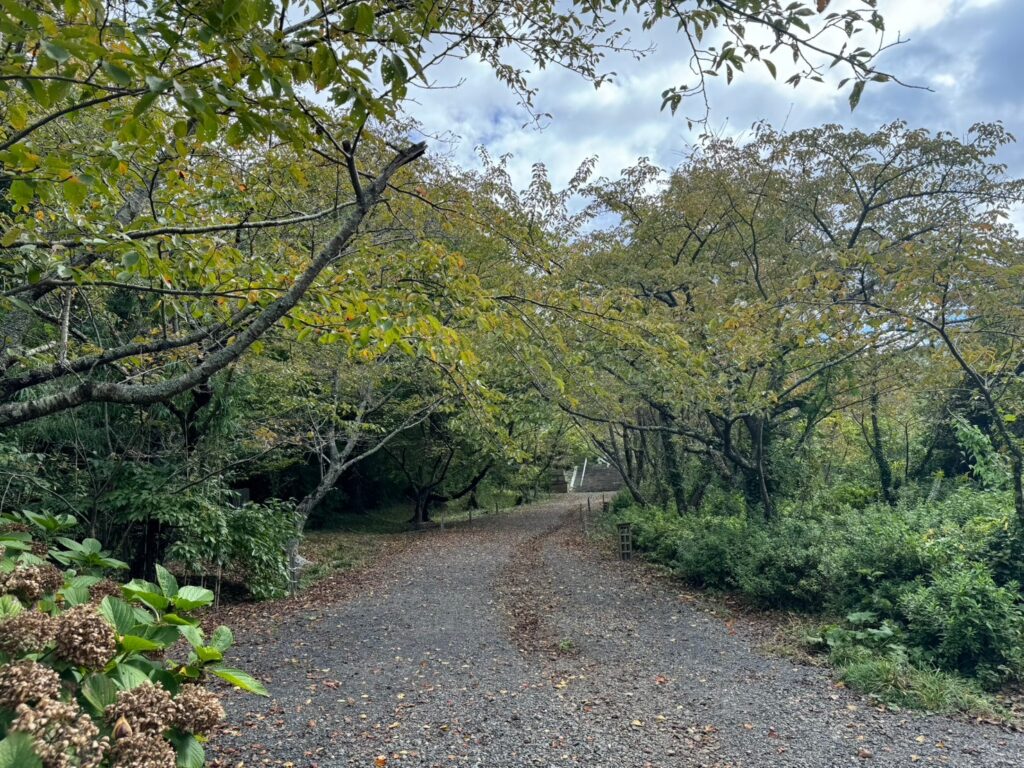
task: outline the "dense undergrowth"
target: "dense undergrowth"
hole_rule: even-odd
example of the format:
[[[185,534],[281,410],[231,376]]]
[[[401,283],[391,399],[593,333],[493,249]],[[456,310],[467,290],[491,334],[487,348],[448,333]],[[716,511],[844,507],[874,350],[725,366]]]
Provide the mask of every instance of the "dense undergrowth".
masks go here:
[[[801,639],[810,650],[826,654],[846,683],[889,704],[938,711],[992,712],[993,706],[986,693],[1020,677],[1024,671],[1024,615],[1020,585],[1024,573],[1019,532],[1015,529],[1012,497],[1006,492],[982,491],[964,485],[937,499],[906,497],[894,507],[880,502],[866,503],[843,487],[782,505],[776,518],[769,520],[726,493],[710,494],[698,512],[681,516],[663,509],[633,506],[627,496],[616,497],[612,519],[633,523],[634,544],[646,557],[692,585],[738,593],[758,607],[794,610],[816,618],[819,627]]]

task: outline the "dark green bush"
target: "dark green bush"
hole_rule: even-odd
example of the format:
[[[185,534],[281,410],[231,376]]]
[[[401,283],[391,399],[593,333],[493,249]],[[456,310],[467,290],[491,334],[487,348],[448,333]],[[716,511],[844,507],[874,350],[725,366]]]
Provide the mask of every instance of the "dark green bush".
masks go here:
[[[828,610],[841,613],[862,609],[869,609],[891,617],[906,582],[911,582],[927,573],[929,567],[927,552],[920,533],[914,529],[903,515],[886,506],[875,506],[862,510],[850,510],[822,523],[821,539],[816,544],[821,553],[820,573],[823,604]]]
[[[263,504],[246,504],[228,513],[228,528],[230,532],[227,545],[227,558],[230,563],[244,574],[246,586],[253,598],[259,600],[283,596],[287,591],[289,580],[286,547],[295,534],[294,508],[290,503],[273,500],[269,500]]]
[[[858,510],[863,509],[879,500],[879,493],[877,485],[869,485],[864,483],[844,482],[833,486],[824,492],[815,495],[816,506],[831,506],[833,510],[838,510],[842,507],[847,507]]]
[[[677,523],[681,535],[674,539],[675,551],[670,565],[681,578],[697,586],[704,586],[719,589],[736,589],[735,566],[738,555],[743,551],[749,532],[746,517],[721,517],[703,516],[684,518]]]
[[[918,585],[907,590],[900,602],[910,642],[921,649],[941,668],[981,678],[985,682],[994,683],[1016,675],[1022,668],[1022,642],[1024,638],[1024,613],[1019,605],[1020,591],[1015,582],[1002,587],[996,584],[989,570],[980,563],[959,563],[950,570],[933,574],[931,583]]]
[[[611,511],[615,513],[620,513],[633,506],[634,502],[631,494],[627,489],[623,489],[614,496],[611,501]]]
[[[941,672],[969,675],[989,685],[1024,673],[1024,622],[1018,578],[1024,568],[1022,536],[1014,523],[1012,499],[1006,492],[959,487],[943,499],[928,501],[926,496],[910,494],[895,508],[878,502],[858,508],[852,502],[861,499],[852,487],[842,486],[834,496],[820,492],[805,502],[784,504],[778,518],[767,521],[743,508],[732,493],[716,488],[697,514],[680,516],[656,509],[631,507],[617,514],[633,522],[636,548],[690,584],[736,591],[758,605],[832,614],[871,615],[900,638],[897,645],[908,659],[890,659],[889,669],[907,678],[907,664],[914,663],[929,681]],[[884,671],[870,665],[880,658],[880,650],[858,641],[848,651],[865,657],[845,659],[844,663],[865,662],[864,674]]]
[[[817,610],[824,606],[827,596],[823,590],[821,561],[823,557],[822,545],[824,532],[817,521],[785,517],[773,523],[750,526],[741,557],[735,559],[734,569],[736,583],[742,593],[760,605],[808,610]]]

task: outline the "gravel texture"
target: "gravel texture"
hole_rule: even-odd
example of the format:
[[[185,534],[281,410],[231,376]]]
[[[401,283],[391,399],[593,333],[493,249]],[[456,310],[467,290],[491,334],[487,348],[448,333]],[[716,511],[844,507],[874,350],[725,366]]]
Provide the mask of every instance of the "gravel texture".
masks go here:
[[[469,526],[426,533],[357,579],[360,591],[278,615],[259,633],[243,635],[231,661],[257,673],[267,683],[272,699],[227,696],[228,721],[208,749],[213,765],[228,767],[437,766],[634,768],[672,766],[720,768],[946,765],[962,768],[1016,766],[1024,764],[1024,734],[943,718],[882,711],[836,684],[827,671],[764,655],[744,629],[665,581],[651,578],[642,564],[616,562],[580,544],[579,496],[476,520]]]

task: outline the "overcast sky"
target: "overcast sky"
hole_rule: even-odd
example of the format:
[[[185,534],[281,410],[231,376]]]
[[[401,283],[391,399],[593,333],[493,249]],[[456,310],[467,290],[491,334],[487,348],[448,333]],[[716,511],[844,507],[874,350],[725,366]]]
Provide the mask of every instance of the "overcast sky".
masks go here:
[[[1000,120],[1024,142],[1024,0],[879,0],[879,9],[887,19],[887,39],[894,39],[897,32],[910,41],[884,53],[879,66],[909,82],[933,88],[933,92],[910,90],[893,85],[869,86],[857,110],[851,114],[845,94],[831,85],[805,83],[796,89],[771,79],[761,66],[727,86],[719,81],[710,91],[709,129],[734,135],[743,135],[760,119],[795,130],[832,121],[869,130],[900,117],[912,126],[948,130],[962,136],[974,122]],[[439,73],[441,83],[458,87],[419,93],[409,111],[429,132],[448,132],[447,142],[433,142],[437,151],[450,151],[464,166],[474,164],[475,146],[484,145],[493,156],[512,152],[514,178],[525,185],[532,162],[546,163],[556,187],[565,182],[586,156],[598,156],[598,174],[612,177],[644,155],[664,166],[673,166],[694,137],[680,113],[674,117],[660,110],[661,90],[685,81],[689,62],[667,27],[656,34],[657,51],[640,61],[625,57],[608,61],[608,68],[619,73],[615,83],[596,89],[566,73],[549,69],[531,79],[538,88],[537,110],[553,115],[543,130],[523,126],[528,118],[513,96],[494,80],[485,66],[462,61]],[[1024,146],[1019,145],[1004,153],[1012,172],[1024,176]],[[695,103],[679,111],[697,113],[702,109]]]

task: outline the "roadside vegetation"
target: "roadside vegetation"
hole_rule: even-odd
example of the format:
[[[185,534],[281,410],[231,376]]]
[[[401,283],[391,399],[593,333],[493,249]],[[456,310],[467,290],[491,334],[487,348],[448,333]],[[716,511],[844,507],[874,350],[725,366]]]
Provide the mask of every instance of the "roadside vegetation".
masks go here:
[[[964,712],[989,718],[1002,716],[994,692],[1019,680],[1024,668],[1024,612],[1021,605],[1021,559],[1014,531],[1012,494],[1005,491],[986,491],[963,484],[948,483],[944,491],[916,498],[909,492],[893,506],[873,500],[867,492],[852,500],[849,488],[782,503],[778,518],[767,521],[735,495],[713,493],[692,515],[680,516],[673,511],[633,506],[625,495],[617,497],[612,520],[632,523],[636,548],[676,577],[694,586],[738,594],[751,606],[792,611],[804,617],[788,638],[808,653],[825,656],[847,684],[887,704],[936,712]]]

